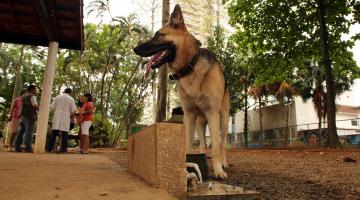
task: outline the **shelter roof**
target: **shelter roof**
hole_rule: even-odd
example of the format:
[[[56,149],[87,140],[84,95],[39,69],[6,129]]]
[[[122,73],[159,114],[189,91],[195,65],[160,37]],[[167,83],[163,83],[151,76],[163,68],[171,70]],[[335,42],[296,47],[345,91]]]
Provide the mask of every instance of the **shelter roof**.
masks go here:
[[[0,0],[0,42],[12,43],[42,46],[48,46],[50,40],[59,42],[59,47],[69,49],[80,50],[84,50],[83,37],[83,0]]]

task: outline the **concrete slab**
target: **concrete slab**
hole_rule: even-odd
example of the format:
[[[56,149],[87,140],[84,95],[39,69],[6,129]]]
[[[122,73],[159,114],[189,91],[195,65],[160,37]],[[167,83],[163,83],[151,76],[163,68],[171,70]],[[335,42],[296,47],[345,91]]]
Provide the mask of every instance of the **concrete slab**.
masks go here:
[[[74,154],[37,154],[0,152],[0,199],[9,200],[29,199],[44,200],[52,199],[71,200],[145,200],[175,200],[165,190],[154,188],[145,183],[136,177],[128,173],[126,168],[111,160],[108,157],[101,154],[90,154],[86,155]]]

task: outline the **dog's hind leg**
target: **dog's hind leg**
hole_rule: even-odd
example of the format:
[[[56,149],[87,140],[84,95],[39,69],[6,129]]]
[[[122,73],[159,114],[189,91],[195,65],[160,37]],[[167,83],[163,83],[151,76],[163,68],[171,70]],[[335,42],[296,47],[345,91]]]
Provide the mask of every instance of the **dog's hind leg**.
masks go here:
[[[229,106],[230,108],[229,95],[227,90],[224,95],[223,101],[222,104],[222,108],[220,112],[220,122],[221,140],[221,147],[222,161],[222,165],[224,168],[228,168],[227,160],[226,155],[226,147],[228,130],[229,122]]]
[[[205,140],[206,126],[206,122],[207,122],[205,117],[201,115],[198,115],[196,119],[196,132],[199,138],[199,140],[200,146],[199,144],[200,153],[206,153],[206,144]]]
[[[224,171],[222,167],[222,158],[221,151],[219,143],[219,135],[220,125],[219,121],[220,119],[220,115],[219,111],[210,111],[205,113],[208,123],[210,131],[211,139],[212,150],[211,154],[212,160],[212,165],[214,172],[214,177],[217,178],[223,179],[227,178],[227,174]]]

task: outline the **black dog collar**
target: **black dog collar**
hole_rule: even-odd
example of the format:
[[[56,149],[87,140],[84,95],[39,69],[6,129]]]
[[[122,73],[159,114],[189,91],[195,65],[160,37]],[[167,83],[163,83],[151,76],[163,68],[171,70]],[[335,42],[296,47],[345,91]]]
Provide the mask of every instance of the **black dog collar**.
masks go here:
[[[186,64],[186,66],[181,69],[173,74],[172,73],[169,77],[170,80],[178,80],[190,74],[191,74],[194,69],[194,67],[196,64],[199,58],[200,53],[198,53],[191,59],[190,63]]]

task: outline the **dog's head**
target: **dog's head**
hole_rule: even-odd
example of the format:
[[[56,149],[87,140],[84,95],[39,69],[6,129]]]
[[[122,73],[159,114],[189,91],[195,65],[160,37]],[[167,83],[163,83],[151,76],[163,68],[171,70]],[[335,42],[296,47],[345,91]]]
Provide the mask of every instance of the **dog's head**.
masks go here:
[[[152,56],[148,63],[148,69],[152,68],[154,69],[159,67],[166,63],[170,63],[177,59],[178,50],[186,48],[192,48],[188,46],[191,46],[198,48],[200,47],[201,43],[197,40],[188,32],[184,22],[184,20],[180,6],[176,5],[170,17],[169,23],[156,32],[153,38],[148,41],[141,44],[134,48],[134,52],[140,56],[145,57]]]

